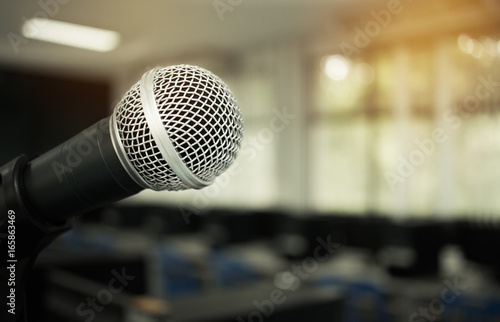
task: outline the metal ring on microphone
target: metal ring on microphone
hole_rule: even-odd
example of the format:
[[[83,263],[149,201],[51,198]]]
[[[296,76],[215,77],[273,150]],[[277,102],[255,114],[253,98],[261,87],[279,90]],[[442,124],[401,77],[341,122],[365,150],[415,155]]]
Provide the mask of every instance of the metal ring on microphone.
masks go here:
[[[122,143],[119,137],[118,128],[116,120],[116,109],[112,114],[109,121],[110,123],[109,125],[112,144],[120,162],[126,171],[135,182],[144,188],[153,189],[139,174],[131,163],[126,153]]]
[[[211,184],[214,181],[206,181],[201,179],[192,172],[184,163],[177,153],[164,126],[155,101],[154,90],[154,79],[155,73],[160,69],[159,67],[151,70],[143,75],[140,82],[140,96],[145,117],[151,134],[162,156],[167,162],[172,170],[179,178],[182,182],[191,188],[198,189],[202,188]]]

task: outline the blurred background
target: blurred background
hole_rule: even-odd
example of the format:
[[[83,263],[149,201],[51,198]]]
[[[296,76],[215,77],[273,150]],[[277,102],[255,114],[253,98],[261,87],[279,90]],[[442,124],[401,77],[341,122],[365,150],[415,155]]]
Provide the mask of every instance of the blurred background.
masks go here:
[[[0,165],[24,153],[32,159],[110,114],[115,105],[143,73],[158,65],[193,64],[211,70],[229,85],[238,100],[245,120],[245,139],[237,162],[211,186],[197,191],[163,192],[147,191],[80,217],[78,224],[41,254],[30,286],[29,313],[40,321],[473,321],[500,321],[500,172],[497,167],[500,160],[500,2],[493,0],[309,0],[219,0],[201,1],[25,0],[0,3],[0,134]],[[102,35],[57,21],[105,30]]]

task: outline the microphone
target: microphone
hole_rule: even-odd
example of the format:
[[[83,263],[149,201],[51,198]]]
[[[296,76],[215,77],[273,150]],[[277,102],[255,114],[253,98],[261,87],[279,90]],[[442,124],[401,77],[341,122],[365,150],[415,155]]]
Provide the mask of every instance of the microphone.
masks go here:
[[[111,116],[100,121],[67,141],[27,163],[21,175],[26,207],[50,222],[57,223],[96,207],[131,196],[144,189],[167,190],[199,189],[209,185],[233,163],[240,148],[243,136],[243,121],[237,101],[228,86],[216,75],[199,67],[187,65],[177,65],[164,68],[155,68],[146,73],[124,96],[116,106]]]
[[[29,161],[24,154],[0,167],[0,258],[4,259],[0,267],[0,297],[7,300],[7,308],[0,309],[0,321],[26,320],[24,296],[30,270],[39,252],[56,238],[72,226],[75,216],[96,207],[128,197],[144,189],[167,190],[200,189],[210,184],[233,163],[241,146],[243,134],[243,120],[236,100],[228,87],[221,79],[205,69],[188,65],[178,65],[164,68],[156,68],[144,74],[140,81],[129,90],[115,108],[111,116],[100,121],[60,145]]]

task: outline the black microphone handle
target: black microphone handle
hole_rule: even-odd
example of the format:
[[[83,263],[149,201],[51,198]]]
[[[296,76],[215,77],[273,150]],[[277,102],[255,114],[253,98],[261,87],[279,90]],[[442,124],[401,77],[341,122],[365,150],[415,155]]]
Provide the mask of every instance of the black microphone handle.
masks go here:
[[[114,149],[110,133],[114,129],[110,128],[109,117],[98,122],[60,145],[28,162],[23,173],[23,182],[29,207],[47,220],[56,223],[64,221],[71,217],[105,204],[117,201],[135,194],[144,189],[133,180],[123,167]]]

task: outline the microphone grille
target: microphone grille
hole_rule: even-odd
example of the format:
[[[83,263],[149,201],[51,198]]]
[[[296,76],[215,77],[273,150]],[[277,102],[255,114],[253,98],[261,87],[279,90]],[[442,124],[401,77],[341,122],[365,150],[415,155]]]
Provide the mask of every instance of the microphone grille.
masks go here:
[[[117,106],[113,115],[119,143],[130,167],[134,169],[133,177],[144,187],[156,190],[181,190],[191,188],[200,188],[209,184],[232,164],[240,148],[243,136],[243,120],[237,102],[227,85],[218,77],[205,69],[188,65],[178,65],[154,70],[149,73],[149,78],[145,75],[142,81],[134,85]],[[151,94],[151,104],[147,104],[148,89]]]

